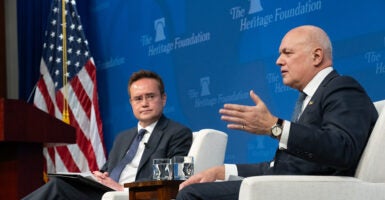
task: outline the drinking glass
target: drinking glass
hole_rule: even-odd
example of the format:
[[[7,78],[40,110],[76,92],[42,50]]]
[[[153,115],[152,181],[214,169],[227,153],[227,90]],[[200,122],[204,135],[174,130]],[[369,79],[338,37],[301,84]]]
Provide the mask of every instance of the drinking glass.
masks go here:
[[[194,173],[194,158],[191,156],[176,156],[172,158],[174,173],[174,180],[185,180],[192,176]]]
[[[159,158],[161,159],[154,159],[153,162],[153,179],[156,180],[172,180],[173,176],[172,162],[171,159],[163,158]]]

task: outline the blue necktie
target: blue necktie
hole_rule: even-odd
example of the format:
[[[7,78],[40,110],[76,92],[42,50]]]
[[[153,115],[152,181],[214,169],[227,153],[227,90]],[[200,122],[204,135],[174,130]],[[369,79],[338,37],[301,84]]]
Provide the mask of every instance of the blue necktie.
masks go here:
[[[124,158],[120,161],[116,167],[114,167],[110,174],[110,177],[117,182],[119,182],[119,180],[121,173],[127,164],[130,163],[136,154],[139,144],[142,139],[144,134],[146,133],[146,129],[141,129],[138,133],[135,139],[132,143],[129,149]]]
[[[290,121],[294,122],[297,122],[301,113],[303,104],[303,102],[305,99],[307,95],[303,92],[300,92],[298,99],[296,103],[294,111],[292,116],[292,120]]]

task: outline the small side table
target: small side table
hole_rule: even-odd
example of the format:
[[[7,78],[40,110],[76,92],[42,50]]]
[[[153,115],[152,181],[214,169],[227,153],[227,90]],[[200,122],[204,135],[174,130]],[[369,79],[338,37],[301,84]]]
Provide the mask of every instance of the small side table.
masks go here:
[[[124,186],[129,188],[129,200],[151,200],[155,199],[160,200],[166,200],[175,199],[178,192],[179,186],[183,181],[181,180],[155,180],[151,181],[135,182],[129,183],[125,183]]]

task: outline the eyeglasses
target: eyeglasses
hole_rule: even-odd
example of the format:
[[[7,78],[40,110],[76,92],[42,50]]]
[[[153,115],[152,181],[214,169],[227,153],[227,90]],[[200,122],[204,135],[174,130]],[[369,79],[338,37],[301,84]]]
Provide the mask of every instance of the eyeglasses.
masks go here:
[[[146,95],[132,97],[130,100],[135,104],[138,104],[145,100],[149,102],[154,101],[159,95],[157,94],[152,93],[148,94],[144,94]]]

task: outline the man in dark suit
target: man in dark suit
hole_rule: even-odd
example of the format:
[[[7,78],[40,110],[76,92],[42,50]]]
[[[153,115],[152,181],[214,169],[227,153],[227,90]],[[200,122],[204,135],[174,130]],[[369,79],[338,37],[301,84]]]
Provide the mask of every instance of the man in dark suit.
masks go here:
[[[362,152],[378,116],[377,112],[372,102],[358,82],[351,77],[341,76],[332,68],[332,47],[329,37],[321,28],[313,26],[300,26],[289,31],[284,37],[279,48],[279,56],[276,62],[280,69],[284,84],[298,90],[302,95],[303,105],[299,104],[296,114],[291,121],[281,119],[271,113],[264,103],[254,92],[250,90],[250,96],[256,106],[250,106],[231,104],[226,104],[220,109],[221,119],[228,122],[227,128],[246,131],[258,135],[269,135],[279,141],[279,147],[272,161],[255,164],[243,164],[218,166],[197,174],[181,184],[177,199],[238,199],[241,181],[212,182],[219,179],[226,180],[231,175],[245,177],[263,175],[330,175],[353,176]]]
[[[130,78],[128,86],[128,91],[133,112],[138,121],[137,126],[118,135],[111,150],[107,161],[100,171],[94,171],[93,174],[98,182],[112,189],[120,191],[124,190],[123,183],[141,180],[152,180],[152,160],[155,158],[171,158],[175,156],[187,155],[192,143],[192,133],[190,129],[178,123],[167,118],[162,114],[167,98],[162,80],[156,73],[149,71],[142,70],[132,74]],[[65,179],[57,178],[52,178],[49,182],[26,197],[26,199],[100,199],[107,190],[101,190],[89,185]],[[128,163],[123,163],[121,170],[116,170],[126,155],[130,154],[130,150],[135,152]],[[139,136],[139,131],[141,134],[140,138],[136,141],[137,151],[130,148],[135,142],[135,138]]]
[[[158,122],[149,139],[144,145],[145,149],[141,157],[135,178],[135,180],[152,180],[152,160],[156,158],[171,158],[177,155],[187,155],[191,144],[191,131],[185,127],[169,119],[162,115]],[[108,160],[101,170],[102,171],[110,173],[124,155],[137,132],[137,128],[133,128],[120,134],[116,137],[114,145],[110,152]],[[122,182],[129,182],[128,180]]]

